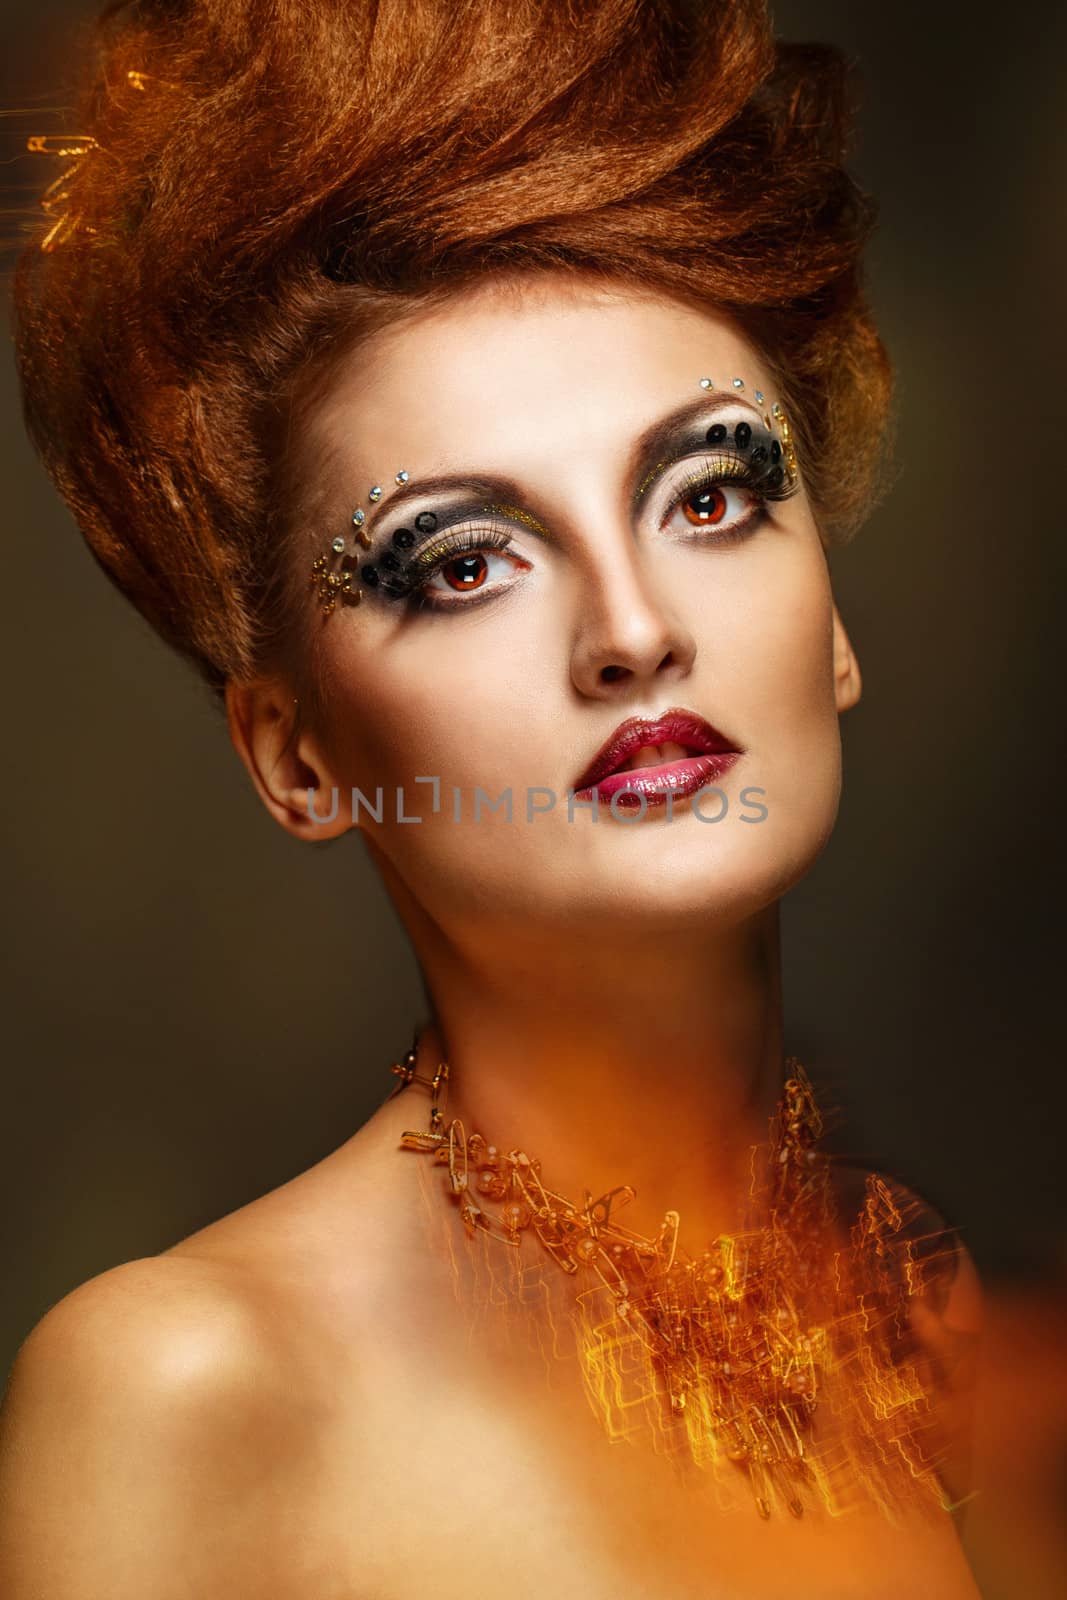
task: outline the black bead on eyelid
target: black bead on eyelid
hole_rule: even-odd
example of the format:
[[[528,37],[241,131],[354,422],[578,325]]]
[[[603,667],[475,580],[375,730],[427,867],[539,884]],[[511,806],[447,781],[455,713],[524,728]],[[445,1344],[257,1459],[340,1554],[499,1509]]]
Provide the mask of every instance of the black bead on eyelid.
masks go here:
[[[751,426],[746,422],[741,422],[736,425],[734,436],[737,447],[744,450],[748,448],[751,440]]]
[[[778,487],[782,482],[784,477],[784,473],[781,466],[776,466],[770,470],[767,476],[767,482],[770,487]]]
[[[781,446],[777,440],[773,440],[771,446],[771,457],[776,462],[780,461],[782,454]]]
[[[379,582],[379,574],[377,568],[372,564],[367,564],[362,567],[360,574],[363,580],[368,586],[373,587],[377,586]]]
[[[725,425],[720,422],[711,426],[708,430],[706,436],[707,443],[711,445],[717,445],[724,442],[727,436],[727,429]]]
[[[433,532],[437,527],[437,517],[434,512],[425,511],[418,514],[415,518],[415,528],[421,533]]]
[[[385,550],[379,558],[379,565],[384,569],[395,571],[399,569],[401,564],[399,559],[394,552],[390,550]]]
[[[396,529],[392,535],[392,542],[395,546],[405,549],[409,548],[415,543],[415,536],[410,529],[404,527]]]
[[[767,460],[768,451],[764,446],[759,445],[752,450],[751,459],[753,463],[762,463]]]

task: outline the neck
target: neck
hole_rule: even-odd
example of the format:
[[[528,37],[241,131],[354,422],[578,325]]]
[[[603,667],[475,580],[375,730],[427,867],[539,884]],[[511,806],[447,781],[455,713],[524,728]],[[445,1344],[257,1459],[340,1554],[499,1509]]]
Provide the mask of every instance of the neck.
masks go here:
[[[624,949],[509,938],[505,959],[494,961],[423,929],[416,942],[432,1001],[433,1021],[420,1034],[416,1072],[430,1078],[440,1060],[449,1062],[450,1078],[440,1098],[443,1130],[454,1116],[504,1150],[519,1149],[540,1163],[543,1183],[580,1204],[626,1182],[637,1194],[616,1216],[625,1227],[652,1236],[669,1208],[681,1212],[680,1241],[692,1253],[737,1224],[739,1203],[748,1187],[752,1144],[764,1144],[783,1080],[778,906],[774,903],[735,928],[684,940],[628,936]],[[425,1098],[426,1117],[409,1117],[408,1127],[428,1127],[430,1093],[418,1087],[404,1096]]]

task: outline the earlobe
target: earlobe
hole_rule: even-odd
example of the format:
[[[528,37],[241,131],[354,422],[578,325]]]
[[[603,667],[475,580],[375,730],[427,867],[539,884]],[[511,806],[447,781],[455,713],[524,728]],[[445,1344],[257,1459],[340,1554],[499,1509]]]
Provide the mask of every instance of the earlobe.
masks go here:
[[[247,684],[227,683],[225,693],[227,720],[231,740],[267,810],[286,831],[299,838],[322,839],[336,836],[350,828],[352,822],[336,802],[336,791],[314,745],[313,737],[299,727],[299,705],[285,684],[276,680],[260,680]]]
[[[836,705],[839,713],[851,708],[858,702],[862,689],[862,681],[859,665],[835,602],[833,606],[833,665]]]

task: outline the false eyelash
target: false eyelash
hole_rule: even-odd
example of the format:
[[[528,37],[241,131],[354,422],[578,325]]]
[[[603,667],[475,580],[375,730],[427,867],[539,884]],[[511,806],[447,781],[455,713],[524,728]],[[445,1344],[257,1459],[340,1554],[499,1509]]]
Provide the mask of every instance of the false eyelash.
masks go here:
[[[461,531],[452,532],[416,551],[399,570],[384,577],[379,590],[391,599],[402,600],[417,596],[419,592],[442,567],[462,555],[487,549],[503,550],[513,542],[513,535],[506,530],[472,525]]]
[[[789,481],[780,464],[769,458],[765,464],[754,463],[730,452],[705,457],[700,467],[690,473],[673,494],[661,520],[664,524],[678,507],[699,491],[724,484],[750,489],[761,502],[784,501],[796,493],[799,484]],[[751,519],[747,519],[736,531],[739,536]],[[723,538],[731,537],[731,531],[724,529]]]

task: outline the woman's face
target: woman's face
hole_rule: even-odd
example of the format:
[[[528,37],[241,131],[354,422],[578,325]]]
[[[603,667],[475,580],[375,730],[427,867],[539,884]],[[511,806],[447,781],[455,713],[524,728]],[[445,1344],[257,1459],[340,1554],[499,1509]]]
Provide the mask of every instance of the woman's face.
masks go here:
[[[737,920],[775,899],[806,870],[828,839],[841,786],[838,712],[858,695],[859,678],[833,604],[824,549],[804,490],[766,502],[740,479],[692,488],[702,468],[723,458],[705,442],[708,428],[724,422],[728,445],[740,420],[759,430],[776,396],[770,372],[727,320],[654,293],[547,275],[469,289],[360,345],[315,405],[299,444],[302,468],[324,508],[307,540],[307,569],[338,533],[380,579],[376,587],[357,576],[363,599],[324,616],[308,590],[328,711],[302,734],[298,753],[320,787],[315,810],[327,818],[336,786],[339,814],[329,825],[307,820],[307,791],[296,782],[276,815],[303,837],[327,837],[351,825],[351,789],[384,794],[380,823],[363,807],[356,820],[388,882],[441,926],[563,931],[620,927],[619,918],[668,923]],[[705,719],[739,753],[704,795],[639,806],[568,805],[568,797],[621,722],[674,709]],[[693,746],[686,734],[638,757],[642,764],[668,764]],[[452,565],[409,572],[412,547],[439,554],[444,539]],[[666,436],[648,441],[649,432],[687,405],[697,409]],[[380,557],[391,549],[410,591],[400,598],[387,592],[397,575]],[[370,548],[357,544],[351,518],[359,506]],[[489,806],[510,790],[513,814]],[[460,480],[453,488],[426,484],[443,476]]]

